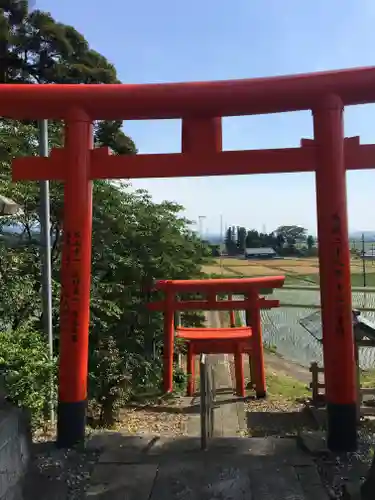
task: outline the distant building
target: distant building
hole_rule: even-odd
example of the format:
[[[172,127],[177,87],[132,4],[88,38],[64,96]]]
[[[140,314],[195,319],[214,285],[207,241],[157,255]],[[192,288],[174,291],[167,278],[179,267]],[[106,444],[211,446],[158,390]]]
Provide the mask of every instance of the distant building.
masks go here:
[[[268,259],[277,257],[277,254],[273,248],[267,247],[265,248],[246,248],[244,253],[245,259]]]
[[[375,260],[375,250],[373,247],[372,249],[367,251],[364,253],[361,252],[361,255],[362,259],[367,260]]]

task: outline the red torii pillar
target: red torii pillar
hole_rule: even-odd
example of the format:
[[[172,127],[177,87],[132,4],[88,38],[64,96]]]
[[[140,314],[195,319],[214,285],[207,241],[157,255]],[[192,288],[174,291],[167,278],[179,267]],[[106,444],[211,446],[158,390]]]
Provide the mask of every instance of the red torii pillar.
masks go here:
[[[61,276],[60,345],[58,408],[57,435],[57,445],[61,447],[69,447],[84,440],[85,435],[87,396],[89,312],[91,276],[92,216],[92,182],[90,176],[90,152],[93,142],[91,121],[84,111],[75,110],[70,113],[65,125],[65,145],[64,152],[66,171],[64,194],[63,241]],[[50,167],[53,168],[53,159],[50,159]]]
[[[90,176],[90,152],[92,148],[92,128],[91,119],[79,108],[68,113],[68,117],[65,122],[65,150],[60,150],[58,155],[52,153],[51,157],[40,159],[53,171],[56,162],[61,163],[61,155],[63,155],[65,176],[64,191],[63,241],[61,272],[59,376],[57,435],[57,446],[66,448],[71,447],[85,439],[87,395],[89,311],[90,298],[91,268],[92,204],[92,182]],[[33,158],[22,158],[26,168]]]
[[[317,159],[316,176],[316,186],[321,295],[322,315],[322,322],[324,326],[323,343],[328,424],[328,448],[338,451],[355,451],[357,444],[356,419],[356,408],[357,394],[355,380],[355,365],[354,340],[352,322],[352,303],[346,184],[346,175],[344,149],[343,104],[341,98],[335,95],[325,97],[313,110],[314,132]],[[335,375],[340,373],[340,378]]]

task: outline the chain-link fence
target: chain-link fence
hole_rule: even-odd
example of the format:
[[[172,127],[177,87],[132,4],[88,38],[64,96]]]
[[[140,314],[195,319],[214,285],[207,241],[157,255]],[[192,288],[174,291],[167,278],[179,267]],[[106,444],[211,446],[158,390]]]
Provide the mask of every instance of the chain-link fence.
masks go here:
[[[280,301],[281,307],[269,310],[262,310],[263,339],[265,343],[274,346],[279,353],[288,360],[296,362],[307,367],[315,361],[322,365],[322,346],[319,338],[319,334],[317,330],[315,337],[307,331],[301,323],[307,318],[314,319],[315,326],[310,326],[319,330],[319,321],[316,321],[316,315],[320,316],[320,290],[316,287],[293,288],[286,287],[281,289],[276,289],[268,297]],[[361,310],[361,316],[375,323],[375,289],[353,289],[353,309]],[[371,347],[362,347],[360,351],[360,366],[364,369],[375,368],[375,349]],[[241,319],[245,321],[244,313],[241,313]]]

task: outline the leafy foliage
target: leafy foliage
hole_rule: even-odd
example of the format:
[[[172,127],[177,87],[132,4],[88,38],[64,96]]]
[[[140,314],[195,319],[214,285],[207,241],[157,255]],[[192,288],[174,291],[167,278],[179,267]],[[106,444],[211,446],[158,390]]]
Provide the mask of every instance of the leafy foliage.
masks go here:
[[[160,313],[148,314],[146,304],[149,299],[144,286],[159,278],[188,278],[200,276],[202,266],[211,251],[189,230],[189,222],[182,217],[182,207],[171,202],[154,203],[146,191],[134,191],[129,183],[95,181],[94,186],[91,308],[89,367],[89,396],[93,405],[97,407],[103,424],[111,424],[119,406],[136,391],[157,387],[160,382],[162,350],[162,317]],[[15,200],[23,209],[22,215],[0,218],[0,280],[5,284],[0,304],[3,331],[42,331],[39,219],[39,185],[31,182],[11,184],[11,162],[14,157],[38,155],[38,131],[35,123],[19,122],[3,119],[0,123],[0,194]],[[0,82],[20,82],[32,84],[53,83],[115,83],[117,79],[115,68],[101,55],[91,49],[84,37],[73,28],[57,22],[47,13],[36,11],[28,13],[27,2],[7,0],[0,11],[0,56],[6,63],[0,75]],[[51,224],[53,296],[53,320],[55,336],[55,352],[58,352],[60,272],[63,210],[63,185],[54,181],[50,184],[51,200]],[[95,144],[109,146],[115,154],[136,154],[135,144],[121,131],[122,121],[106,121],[94,123]],[[60,123],[52,122],[49,126],[50,147],[62,146],[63,131]],[[187,324],[200,323],[200,315],[185,314],[183,321]],[[17,399],[29,405],[25,392]],[[44,342],[39,345],[44,356]],[[33,410],[38,414],[39,403]],[[12,361],[4,357],[4,364]]]
[[[53,83],[68,84],[79,83],[98,83],[102,84],[119,82],[115,68],[106,58],[91,48],[83,35],[70,26],[55,21],[49,13],[38,10],[29,11],[28,1],[7,0],[1,3],[0,14],[0,83],[21,83],[38,84]],[[100,121],[95,124],[95,143],[109,147],[117,154],[133,154],[137,152],[132,140],[121,131],[122,121]]]
[[[281,226],[271,233],[261,233],[254,229],[248,230],[244,227],[236,226],[232,226],[227,229],[225,240],[226,250],[229,255],[243,254],[246,248],[252,248],[271,247],[280,255],[286,256],[302,254],[307,252],[302,251],[300,247],[305,247],[309,255],[315,255],[314,247],[315,241],[312,236],[306,236],[307,230],[299,226],[292,225],[290,226]]]
[[[50,399],[50,392],[51,388],[48,381],[55,379],[56,375],[56,367],[55,362],[50,360],[45,340],[40,333],[26,329],[21,329],[14,331],[0,331],[0,373],[7,397],[10,401],[16,404],[27,408],[31,412],[33,426],[40,424],[44,417],[46,406]]]

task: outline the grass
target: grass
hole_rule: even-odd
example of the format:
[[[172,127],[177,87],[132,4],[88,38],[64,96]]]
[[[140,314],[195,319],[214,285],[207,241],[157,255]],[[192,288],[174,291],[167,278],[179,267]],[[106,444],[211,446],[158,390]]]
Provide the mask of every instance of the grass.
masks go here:
[[[271,354],[277,354],[277,346],[272,344],[265,344],[264,342],[263,348],[264,346],[264,351]]]
[[[309,392],[305,384],[287,375],[283,374],[279,372],[277,373],[272,371],[267,373],[266,377],[267,383],[267,391],[269,396],[276,399],[281,399],[286,400],[291,402],[294,401],[305,399],[309,397]]]
[[[366,388],[375,388],[375,370],[370,370],[366,371],[361,371],[361,387]]]
[[[305,399],[309,396],[309,392],[305,384],[283,373],[268,370],[266,375],[267,385],[267,392],[270,398],[278,400],[284,400],[291,403],[301,399]],[[267,345],[264,345],[264,351],[273,354],[277,354],[277,347],[271,344]],[[235,311],[235,318],[236,326],[243,326],[239,312],[240,311]],[[374,383],[375,381],[375,370],[374,372]]]

